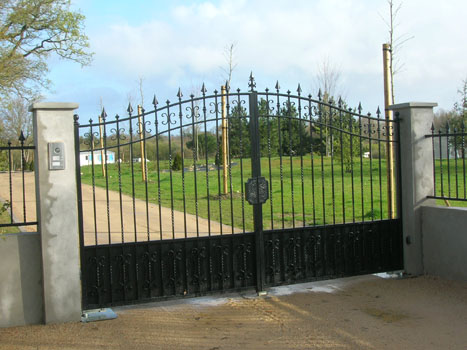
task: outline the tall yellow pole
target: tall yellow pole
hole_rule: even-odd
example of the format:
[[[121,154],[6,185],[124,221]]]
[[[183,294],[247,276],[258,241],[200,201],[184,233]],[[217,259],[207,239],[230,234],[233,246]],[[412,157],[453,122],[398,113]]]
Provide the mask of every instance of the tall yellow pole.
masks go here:
[[[388,208],[389,218],[393,218],[395,215],[395,207],[396,203],[395,196],[395,180],[394,157],[394,138],[393,136],[394,130],[393,116],[393,112],[388,107],[394,103],[391,89],[392,83],[392,79],[390,67],[392,63],[391,60],[391,48],[390,44],[383,44],[383,60],[384,82],[384,96],[385,108],[386,130],[388,143],[386,148],[387,152],[387,177],[388,199]]]
[[[105,164],[106,162],[104,149],[103,130],[102,119],[100,115],[99,118],[99,123],[100,139],[101,157],[102,174],[104,178],[106,175],[105,168]],[[94,157],[94,153],[90,156]]]
[[[228,150],[227,143],[228,145],[227,136],[228,138],[227,131],[228,133],[226,114],[227,116],[226,103],[226,90],[225,86],[221,86],[222,102],[222,146],[223,178],[223,186],[224,194],[228,193],[227,179],[228,177],[227,169],[228,157]]]
[[[140,139],[141,160],[142,181],[146,182],[146,170],[145,172],[146,166],[146,161],[144,149],[145,149],[144,145],[145,139],[145,135],[143,135],[142,111],[142,106],[138,105],[137,107],[138,111],[138,120]]]

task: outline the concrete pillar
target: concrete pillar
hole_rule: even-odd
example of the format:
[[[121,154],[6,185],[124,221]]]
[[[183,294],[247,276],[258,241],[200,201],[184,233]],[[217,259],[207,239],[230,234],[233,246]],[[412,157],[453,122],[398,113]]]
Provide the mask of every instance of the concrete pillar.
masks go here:
[[[423,260],[423,247],[421,225],[421,205],[435,205],[434,200],[425,198],[434,193],[433,172],[432,140],[424,136],[430,133],[434,118],[433,109],[438,104],[430,103],[409,102],[388,107],[400,116],[400,144],[401,188],[401,209],[403,233],[404,255],[404,268],[406,273],[413,275],[419,275],[424,273]]]
[[[76,321],[80,321],[81,311],[80,252],[79,243],[77,205],[73,111],[79,107],[77,103],[35,103],[29,107],[33,115],[35,151],[35,169],[36,183],[38,227],[41,237],[43,276],[44,316],[45,323],[56,323]],[[55,142],[63,143],[64,163],[64,169],[49,169],[49,153],[48,144]],[[55,161],[60,162],[57,157]]]

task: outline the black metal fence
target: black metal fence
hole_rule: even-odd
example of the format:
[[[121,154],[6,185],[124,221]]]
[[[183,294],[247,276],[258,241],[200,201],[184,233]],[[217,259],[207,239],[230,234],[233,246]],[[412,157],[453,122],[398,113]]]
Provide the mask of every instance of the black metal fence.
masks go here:
[[[0,231],[3,233],[13,233],[22,230],[37,230],[35,194],[34,163],[34,146],[30,145],[25,145],[27,141],[22,131],[16,143],[8,141],[6,145],[0,146]]]
[[[458,127],[451,127],[448,123],[447,125],[437,128],[432,124],[431,133],[424,136],[432,140],[433,155],[433,166],[434,192],[433,196],[428,196],[431,198],[456,201],[467,202],[467,187],[466,182],[467,178],[466,167],[466,150],[467,150],[465,126],[462,121]]]
[[[302,90],[281,92],[278,83],[274,90],[256,91],[252,76],[247,92],[227,90],[207,95],[204,85],[197,97],[193,94],[186,99],[178,92],[176,101],[161,103],[154,96],[152,112],[128,107],[127,117],[108,118],[104,110],[96,123],[92,120],[82,125],[76,116],[77,173],[79,186],[83,305],[90,308],[256,287],[259,292],[268,286],[402,269],[402,235],[398,210],[393,210],[391,193],[398,190],[388,178],[388,150],[393,149],[398,153],[397,121],[386,121],[378,110],[375,117],[362,113],[362,106],[352,110],[341,100],[335,102],[319,94],[316,99],[302,94]],[[397,168],[397,156],[392,168]]]
[[[216,91],[210,97],[203,86],[199,96],[191,95],[185,101],[180,90],[175,102],[167,101],[161,105],[154,96],[152,112],[143,110],[136,114],[129,105],[127,117],[108,118],[104,110],[97,123],[91,119],[87,124],[78,125],[81,178],[86,219],[84,223],[85,243],[90,245],[161,239],[184,238],[253,231],[253,212],[245,197],[245,184],[252,175],[251,154],[249,92],[231,91],[222,94]],[[397,217],[398,213],[392,209],[390,193],[397,190],[392,182],[388,182],[388,168],[387,149],[397,148],[398,142],[395,131],[396,121],[386,121],[378,109],[375,116],[363,114],[361,105],[355,109],[348,108],[344,101],[325,100],[319,93],[315,100],[311,95],[303,96],[300,86],[294,95],[289,91],[281,93],[278,83],[274,91],[257,92],[259,116],[260,163],[263,177],[268,181],[268,200],[263,209],[263,229],[279,229],[382,220]],[[227,153],[227,164],[223,164],[223,152]],[[226,135],[226,145],[223,149],[223,135]]]

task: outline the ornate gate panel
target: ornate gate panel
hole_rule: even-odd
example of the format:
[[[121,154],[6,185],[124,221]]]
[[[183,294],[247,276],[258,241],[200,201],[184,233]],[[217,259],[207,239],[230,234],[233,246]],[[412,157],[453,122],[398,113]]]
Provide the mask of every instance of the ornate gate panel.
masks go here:
[[[296,94],[281,92],[278,83],[273,91],[256,92],[254,78],[250,77],[249,92],[225,90],[207,96],[204,84],[199,95],[184,100],[180,90],[176,102],[161,103],[154,96],[152,112],[139,108],[135,115],[130,104],[125,118],[117,116],[110,121],[104,110],[98,121],[80,125],[76,118],[76,148],[80,155],[78,172],[81,222],[80,232],[83,285],[83,308],[91,308],[254,288],[259,292],[269,286],[402,269],[402,234],[398,212],[391,212],[391,191],[399,191],[388,183],[386,154],[389,147],[398,152],[397,121],[385,121],[377,111],[376,117],[362,114],[362,108],[349,109],[342,100],[335,102],[331,98],[303,96],[299,85]]]

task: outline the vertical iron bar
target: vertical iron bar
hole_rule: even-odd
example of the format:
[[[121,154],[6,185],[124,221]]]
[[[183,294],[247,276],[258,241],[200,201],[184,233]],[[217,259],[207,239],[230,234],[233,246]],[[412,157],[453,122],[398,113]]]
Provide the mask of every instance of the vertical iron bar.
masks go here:
[[[192,128],[193,150],[193,168],[194,182],[195,200],[196,232],[196,236],[199,237],[199,215],[198,200],[197,177],[197,167],[198,145],[198,134],[196,128],[199,126],[194,122],[197,117],[198,106],[194,106],[194,94],[190,94],[191,102],[191,108]]]
[[[208,230],[208,236],[211,236],[211,222],[210,215],[211,217],[210,206],[210,200],[209,177],[209,166],[208,153],[209,152],[205,151],[205,158],[206,162],[205,167],[206,181],[207,200]],[[204,134],[205,150],[207,150],[207,119],[206,96],[206,89],[204,84],[203,83],[202,90],[203,109],[204,129]]]
[[[164,239],[163,238],[162,219],[161,196],[160,165],[159,142],[159,136],[160,138],[159,131],[158,126],[159,126],[157,110],[158,102],[155,95],[153,99],[154,111],[155,134],[156,144],[156,152],[157,178],[158,200],[159,227],[160,233],[160,240]]]
[[[223,157],[223,159],[227,159],[228,165],[229,188],[230,194],[231,222],[232,234],[234,234],[234,209],[233,194],[232,171],[232,163],[230,154],[228,154]],[[230,114],[230,108],[229,95],[230,87],[226,84],[225,92],[226,94],[226,109],[225,122],[227,125],[227,146],[225,151],[230,153],[231,147],[231,142],[230,144],[231,137]]]
[[[361,107],[359,107],[359,117],[358,115],[359,121],[359,143],[360,173],[360,182],[361,202],[361,208],[362,222],[365,221],[364,202],[364,197],[363,178],[363,164],[362,149],[363,151],[362,142],[362,137],[363,139],[362,132],[362,128],[363,130],[361,119]]]
[[[181,148],[180,152],[181,154],[181,158],[182,186],[183,209],[184,227],[184,237],[187,238],[187,231],[186,208],[186,202],[185,183],[185,179],[184,156],[184,148],[183,125],[182,101],[183,96],[179,88],[178,96],[179,114],[179,118],[180,126],[179,124],[180,134],[180,138]]]
[[[450,171],[450,149],[449,138],[450,128],[449,124],[447,124],[446,129],[446,141],[447,147],[446,145],[447,151],[447,170],[448,188],[448,197],[451,197],[451,190]]]
[[[105,120],[106,116],[105,113],[102,117],[103,131],[103,135],[100,136],[103,137],[104,153],[104,157],[101,156],[101,165],[103,161],[104,162],[105,174],[106,196],[107,223],[108,233],[108,241],[109,247],[112,242],[111,239],[111,234],[110,211],[110,204],[109,183],[109,179],[107,163],[107,143],[106,124]]]
[[[10,205],[10,223],[13,224],[13,197],[12,192],[13,194],[12,187],[12,166],[11,147],[11,143],[12,142],[8,141],[8,161],[9,171],[8,169],[9,177],[9,185]]]
[[[132,113],[133,109],[129,103],[127,111],[129,115],[129,135],[130,139],[129,146],[129,152],[130,162],[131,174],[132,196],[133,223],[134,233],[134,241],[136,242],[138,241],[137,234],[136,213],[135,190],[134,172],[133,149],[133,138]]]
[[[324,158],[323,151],[321,148],[320,152],[321,168],[321,175],[322,199],[322,203],[323,225],[326,225],[326,211],[325,207],[326,203],[325,196],[325,184],[324,177],[325,179],[324,170]],[[323,128],[326,128],[326,134],[328,131],[326,122],[323,123],[323,115],[322,110],[323,106],[321,100],[321,95],[319,98],[319,104],[318,108],[320,129],[320,142],[324,141],[323,140]],[[326,146],[327,146],[325,143],[325,153],[326,151]],[[327,143],[327,136],[325,142],[326,143]]]
[[[467,199],[466,187],[466,183],[467,175],[466,177],[465,156],[465,125],[463,121],[462,123],[461,129],[462,135],[462,149],[463,167],[463,175],[464,195],[464,199]]]
[[[443,161],[442,146],[441,131],[441,127],[438,131],[439,147],[439,151],[440,159],[439,164],[440,162],[440,171],[441,189],[441,195],[443,198],[444,194],[444,188],[443,169]]]
[[[261,175],[260,141],[259,128],[259,122],[258,99],[257,92],[252,89],[249,98],[250,124],[251,156],[252,178],[257,180]],[[255,230],[256,254],[257,292],[261,292],[264,288],[264,245],[263,232],[262,209],[262,204],[258,203],[253,205],[254,226]],[[257,198],[259,198],[259,185],[257,184],[256,188],[258,189]]]
[[[436,167],[435,148],[434,141],[435,137],[434,132],[434,125],[432,122],[431,133],[432,152],[433,166],[433,185],[434,191],[433,195],[435,196],[437,195],[436,186]]]
[[[282,121],[280,107],[280,100],[279,91],[280,87],[278,81],[276,84],[276,92],[277,108],[276,112],[277,116],[278,134],[279,150],[280,170],[281,200],[281,209],[282,229],[286,228],[285,227],[284,216],[284,194],[283,173],[283,169],[282,150],[283,152],[282,145],[282,134],[281,127]]]
[[[270,116],[269,95],[269,91],[270,90],[266,89],[266,107],[267,129],[267,138],[268,156],[269,178],[269,190],[270,212],[271,230],[275,229],[274,228],[274,219],[273,200],[272,173],[271,150],[271,133]]]
[[[343,136],[343,130],[342,109],[342,100],[343,99],[339,98],[339,115],[340,141],[341,169],[342,192],[342,216],[343,214],[342,222],[344,223],[346,222],[345,211],[345,187],[344,166],[344,157]]]
[[[243,140],[243,125],[241,109],[241,104],[240,91],[238,88],[237,93],[237,102],[239,125],[240,150],[240,172],[241,176],[240,180],[241,194],[242,221],[243,233],[245,233],[245,203],[244,192],[243,159],[244,155]],[[234,118],[236,116],[231,116]]]
[[[369,150],[369,156],[370,176],[370,187],[371,207],[371,220],[374,221],[374,208],[373,187],[373,180],[372,159],[372,135],[373,133],[371,123],[370,115],[368,115],[368,130]]]
[[[90,138],[91,160],[91,171],[92,187],[93,209],[94,230],[95,238],[95,245],[99,244],[98,243],[97,217],[96,199],[95,188],[96,188],[95,181],[95,171],[94,166],[95,168],[94,155],[94,133],[92,130],[92,119],[89,120],[90,128]]]
[[[315,184],[314,163],[314,157],[313,134],[313,127],[314,129],[312,115],[313,107],[311,103],[312,102],[312,98],[311,94],[309,95],[308,96],[308,107],[310,115],[310,146],[311,176],[312,204],[313,226],[316,226],[316,216],[315,193]],[[321,139],[320,142],[321,144]]]
[[[334,130],[333,121],[333,109],[331,103],[329,106],[329,139],[330,143],[331,159],[331,178],[332,200],[332,211],[333,223],[335,226],[336,222],[335,199],[335,190],[334,169],[334,145],[333,134]]]
[[[382,159],[381,152],[381,124],[380,126],[381,119],[380,121],[381,113],[379,108],[378,106],[377,113],[376,111],[378,120],[377,119],[378,126],[377,126],[378,148],[378,160],[379,166],[378,170],[379,184],[379,194],[380,214],[380,218],[382,221],[383,217],[383,209],[382,188],[382,164],[381,157]]]
[[[26,207],[25,188],[25,166],[24,161],[25,163],[24,156],[24,141],[25,139],[23,135],[23,132],[21,131],[20,141],[21,147],[21,163],[22,183],[22,188],[23,208],[23,222],[27,222],[26,219]]]
[[[82,197],[81,180],[80,155],[79,130],[79,124],[78,120],[79,118],[77,114],[73,115],[74,123],[74,137],[75,159],[75,163],[77,199],[78,222],[78,226],[80,249],[80,270],[82,276],[85,272],[84,270],[85,266],[84,249],[83,221]],[[82,300],[83,306],[87,304],[87,291],[86,278],[82,278]]]
[[[122,243],[124,243],[124,226],[122,196],[122,188],[121,169],[120,156],[121,158],[120,151],[120,132],[119,117],[118,115],[115,117],[116,121],[116,127],[115,132],[116,130],[117,152],[117,163],[118,179],[119,197],[120,211],[120,215],[121,233]]]
[[[303,155],[304,151],[303,140],[303,125],[301,101],[301,88],[299,84],[297,91],[298,95],[298,106],[299,128],[299,137],[300,169],[301,188],[302,212],[302,226],[306,226],[305,203],[304,177],[304,168]]]
[[[352,222],[355,223],[355,192],[354,179],[353,158],[353,138],[354,134],[353,125],[353,117],[350,109],[349,111],[349,122],[350,142],[350,154],[351,174],[351,179],[352,199]]]
[[[216,145],[217,169],[218,191],[219,217],[220,235],[223,235],[223,219],[222,204],[222,200],[221,171],[220,162],[222,158],[221,149],[222,149],[221,144],[221,139],[219,136],[219,119],[218,92],[216,89],[214,92],[214,105],[216,137]],[[207,144],[206,147],[207,150]]]
[[[172,145],[171,128],[172,120],[171,122],[170,101],[168,100],[166,101],[167,117],[168,136],[169,152],[169,169],[170,191],[171,219],[172,239],[175,239],[175,231],[174,214],[174,210],[173,187],[173,180],[172,157]]]
[[[455,128],[454,131],[454,145],[455,169],[455,176],[456,194],[456,198],[459,198],[458,181],[458,165],[457,148],[458,150],[457,143],[457,128]]]
[[[148,184],[149,179],[148,178],[147,163],[146,158],[147,154],[146,149],[146,124],[145,117],[146,117],[144,108],[141,106],[139,109],[139,115],[142,116],[142,124],[141,129],[142,135],[140,135],[140,141],[143,140],[142,146],[142,155],[141,159],[143,168],[142,167],[143,174],[142,178],[144,179],[145,197],[146,220],[147,236],[147,241],[150,241],[150,230],[149,207]]]
[[[289,130],[289,150],[290,172],[290,177],[291,195],[291,199],[292,221],[292,227],[295,228],[295,213],[294,192],[294,183],[293,179],[294,175],[293,170],[293,156],[294,152],[293,148],[292,137],[293,130],[292,129],[292,113],[290,95],[291,93],[289,89],[287,92],[287,114]]]

